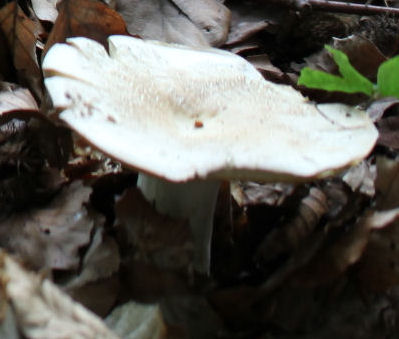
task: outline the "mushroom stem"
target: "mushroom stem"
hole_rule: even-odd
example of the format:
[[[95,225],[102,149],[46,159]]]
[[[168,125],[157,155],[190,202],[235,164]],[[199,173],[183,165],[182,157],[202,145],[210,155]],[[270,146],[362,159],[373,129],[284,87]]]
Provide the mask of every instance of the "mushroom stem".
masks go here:
[[[194,247],[194,268],[201,273],[209,274],[210,266],[210,253],[213,224],[213,219],[220,182],[215,180],[195,180],[183,183],[175,183],[144,174],[140,173],[137,185],[140,189],[145,197],[149,202],[153,203],[157,211],[170,216],[188,219],[193,237]]]

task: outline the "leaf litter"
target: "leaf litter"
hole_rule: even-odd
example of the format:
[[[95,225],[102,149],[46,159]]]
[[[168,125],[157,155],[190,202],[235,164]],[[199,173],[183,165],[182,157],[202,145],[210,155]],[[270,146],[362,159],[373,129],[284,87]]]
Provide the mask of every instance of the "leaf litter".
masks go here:
[[[53,44],[74,36],[90,37],[104,44],[109,34],[127,34],[196,46],[218,46],[244,56],[269,80],[294,85],[300,69],[305,64],[334,74],[336,67],[322,47],[326,42],[347,54],[353,66],[364,76],[374,82],[379,64],[398,53],[395,42],[399,40],[397,18],[293,11],[275,1],[271,4],[254,1],[115,1],[112,7],[100,1],[88,0],[77,2],[65,0],[55,5],[56,1],[12,1],[0,8],[0,78],[3,82],[0,94],[0,243],[2,248],[1,259],[0,335],[9,338],[56,338],[62,335],[75,338],[309,338],[357,338],[394,337],[398,329],[398,222],[397,99],[368,102],[362,97],[300,89],[313,100],[359,103],[367,107],[380,132],[378,145],[368,159],[334,177],[296,185],[281,183],[235,182],[219,194],[213,243],[215,247],[211,275],[202,277],[192,270],[192,236],[184,226],[186,222],[161,215],[144,200],[135,186],[135,173],[85,147],[85,141],[74,136],[61,124],[45,93],[39,61]]]

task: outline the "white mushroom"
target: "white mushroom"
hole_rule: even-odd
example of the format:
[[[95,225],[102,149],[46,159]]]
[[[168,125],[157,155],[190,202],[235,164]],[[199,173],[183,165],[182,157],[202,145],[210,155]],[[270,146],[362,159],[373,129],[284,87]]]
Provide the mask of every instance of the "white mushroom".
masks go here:
[[[290,87],[267,82],[250,64],[240,57],[217,49],[197,49],[122,36],[110,36],[109,41],[109,53],[97,42],[84,38],[72,38],[65,44],[55,44],[46,55],[43,66],[46,77],[45,83],[55,106],[64,110],[59,116],[78,133],[99,149],[141,173],[138,183],[144,194],[160,212],[189,219],[196,247],[195,269],[208,273],[213,215],[218,188],[218,180],[236,178],[269,181],[299,181],[326,176],[367,156],[376,141],[377,131],[365,113],[340,104],[321,105],[316,106],[306,101],[301,94]]]

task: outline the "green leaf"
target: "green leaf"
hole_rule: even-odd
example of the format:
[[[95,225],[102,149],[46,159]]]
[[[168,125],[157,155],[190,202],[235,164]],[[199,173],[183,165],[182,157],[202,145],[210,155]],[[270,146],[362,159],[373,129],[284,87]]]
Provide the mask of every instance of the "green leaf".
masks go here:
[[[383,96],[391,96],[399,98],[399,55],[388,60],[381,64],[378,70],[377,77],[377,89],[379,93]]]
[[[298,85],[303,85],[310,88],[321,89],[329,91],[339,91],[349,93],[358,93],[356,92],[364,93],[370,96],[373,94],[374,88],[373,83],[358,72],[350,63],[346,54],[327,45],[325,47],[332,55],[334,60],[338,66],[341,76],[332,75],[323,71],[313,70],[307,67],[301,70],[300,76],[298,80]]]

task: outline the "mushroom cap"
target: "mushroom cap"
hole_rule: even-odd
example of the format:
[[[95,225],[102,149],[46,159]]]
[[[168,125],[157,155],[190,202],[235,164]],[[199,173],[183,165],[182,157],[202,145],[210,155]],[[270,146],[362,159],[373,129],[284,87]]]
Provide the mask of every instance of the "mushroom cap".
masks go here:
[[[216,49],[198,49],[123,36],[110,36],[109,40],[109,54],[98,42],[82,37],[68,39],[66,44],[56,44],[48,52],[43,63],[46,85],[55,107],[63,110],[59,115],[69,126],[96,147],[112,157],[133,168],[170,181],[181,182],[197,178],[238,178],[270,181],[275,180],[299,180],[325,176],[336,170],[355,163],[366,156],[374,146],[378,133],[365,112],[340,104],[313,105],[291,87],[267,82],[252,65],[242,58],[231,53]]]

